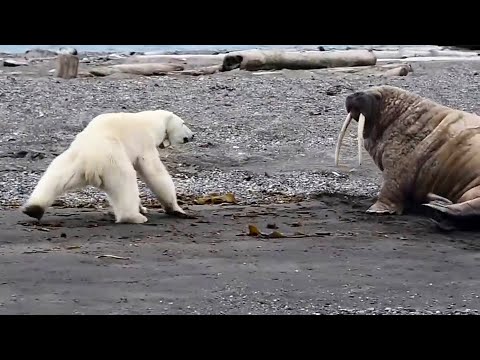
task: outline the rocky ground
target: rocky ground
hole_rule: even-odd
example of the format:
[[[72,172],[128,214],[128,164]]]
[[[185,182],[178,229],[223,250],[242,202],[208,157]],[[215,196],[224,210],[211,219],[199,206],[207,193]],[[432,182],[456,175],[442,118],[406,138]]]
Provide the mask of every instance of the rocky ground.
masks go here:
[[[477,274],[479,255],[474,233],[438,234],[424,217],[371,217],[363,214],[380,187],[380,173],[369,159],[358,169],[354,125],[341,153],[342,168],[332,166],[336,137],[345,117],[344,100],[352,91],[384,83],[406,88],[445,104],[480,114],[480,106],[477,100],[479,61],[413,63],[413,72],[405,77],[385,78],[370,76],[294,71],[261,75],[237,71],[205,77],[85,78],[66,81],[47,76],[38,76],[9,70],[0,74],[0,198],[2,225],[0,248],[5,275],[0,286],[0,313],[373,313],[474,313],[480,309]],[[79,212],[78,207],[102,207],[104,195],[92,189],[63,196],[57,206],[48,212],[43,225],[34,224],[17,211],[52,158],[61,152],[93,116],[108,111],[164,108],[180,114],[197,133],[196,141],[161,153],[173,176],[182,202],[200,217],[196,221],[165,218],[154,210],[149,226],[114,226],[102,209]],[[256,223],[264,229],[273,222],[286,234],[298,232],[313,236],[275,239],[259,239],[236,235],[246,232],[250,223]],[[191,207],[192,198],[213,193],[233,192],[241,207]],[[142,184],[142,195],[149,205],[155,201]],[[122,259],[95,258],[106,253],[128,258]]]

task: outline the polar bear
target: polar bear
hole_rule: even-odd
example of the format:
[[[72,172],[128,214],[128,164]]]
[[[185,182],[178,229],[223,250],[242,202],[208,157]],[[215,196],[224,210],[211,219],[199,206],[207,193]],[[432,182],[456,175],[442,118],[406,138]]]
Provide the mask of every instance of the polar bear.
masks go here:
[[[115,215],[115,223],[145,223],[147,209],[141,205],[137,180],[137,173],[156,196],[167,214],[182,217],[189,217],[177,203],[176,190],[172,179],[166,168],[159,158],[158,147],[189,142],[194,138],[194,134],[181,118],[172,112],[160,110],[131,113],[127,112],[101,114],[93,119],[75,138],[68,148],[51,162],[23,207],[21,212],[40,221],[48,207],[52,205],[56,198],[67,192],[80,189],[90,185],[105,192]]]

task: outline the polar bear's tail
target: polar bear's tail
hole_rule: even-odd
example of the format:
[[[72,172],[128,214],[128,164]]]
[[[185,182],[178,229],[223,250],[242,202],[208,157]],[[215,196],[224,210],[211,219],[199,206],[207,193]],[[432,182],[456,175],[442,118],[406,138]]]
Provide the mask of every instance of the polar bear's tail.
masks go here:
[[[25,204],[22,209],[22,212],[29,216],[40,220],[46,210],[55,200],[59,196],[72,189],[82,185],[81,177],[79,173],[74,160],[67,151],[61,154],[53,160],[43,175]]]

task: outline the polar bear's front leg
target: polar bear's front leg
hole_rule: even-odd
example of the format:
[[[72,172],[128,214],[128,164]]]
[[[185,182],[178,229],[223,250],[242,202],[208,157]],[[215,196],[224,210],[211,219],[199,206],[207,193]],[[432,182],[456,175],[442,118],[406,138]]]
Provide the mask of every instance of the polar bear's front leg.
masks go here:
[[[150,189],[155,195],[167,214],[184,218],[190,218],[191,216],[187,215],[183,209],[178,205],[175,186],[171,177],[166,168],[160,159],[158,153],[155,148],[155,150],[139,158],[137,162],[137,169],[139,174]]]

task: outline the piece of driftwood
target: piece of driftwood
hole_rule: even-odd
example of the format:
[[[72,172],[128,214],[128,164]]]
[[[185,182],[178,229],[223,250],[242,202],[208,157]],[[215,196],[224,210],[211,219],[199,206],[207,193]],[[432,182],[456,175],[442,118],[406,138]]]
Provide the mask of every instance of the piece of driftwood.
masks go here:
[[[194,69],[189,69],[181,71],[176,72],[172,72],[172,74],[190,75],[193,76],[211,75],[216,73],[220,71],[222,69],[222,65],[214,65],[212,66],[205,67]]]
[[[411,57],[399,59],[378,59],[378,63],[388,63],[393,61],[400,62],[406,62],[410,63],[419,62],[423,62],[446,61],[480,61],[480,56],[468,56],[464,57],[446,56],[428,56],[423,57],[422,55],[418,57]]]
[[[324,69],[317,70],[314,72],[324,72],[352,74],[357,74],[389,77],[394,76],[405,76],[414,71],[410,63],[395,63],[393,64],[378,64],[374,66],[343,67]]]
[[[375,55],[378,60],[382,59],[403,59],[417,57],[423,57],[421,58],[430,57],[476,57],[479,55],[475,52],[469,51],[463,51],[444,49],[427,49],[405,48],[400,49],[392,51],[374,51]]]
[[[60,54],[57,59],[56,76],[57,77],[65,79],[69,79],[76,78],[78,74],[79,61],[79,57],[75,55],[69,54]]]
[[[163,63],[184,64],[188,64],[189,66],[196,67],[194,66],[204,67],[222,64],[225,54],[220,54],[216,55],[137,55],[129,57],[124,61],[129,64],[150,63]]]
[[[402,64],[402,65],[392,68],[388,70],[383,73],[383,76],[387,77],[398,76],[406,76],[411,72],[413,72],[412,66],[409,64]]]
[[[47,61],[49,61],[56,60],[58,56],[57,55],[52,57],[37,58],[33,58],[27,59],[29,64],[33,64],[42,62]]]
[[[3,59],[3,66],[8,67],[28,66],[28,62],[22,59]]]
[[[29,60],[35,58],[56,58],[58,54],[56,53],[58,52],[42,49],[32,49],[26,51],[24,57]]]
[[[114,65],[106,67],[97,67],[89,70],[91,74],[97,76],[106,76],[111,75],[117,73],[125,73],[137,75],[149,76],[160,75],[164,75],[170,72],[180,71],[184,69],[184,67],[180,65],[173,64],[155,63],[145,63],[143,64],[122,64]]]
[[[471,50],[480,50],[480,45],[451,45],[458,48],[463,48]]]
[[[93,77],[94,75],[87,71],[83,70],[79,70],[77,76],[79,78]]]
[[[294,70],[307,69],[317,69],[335,67],[367,66],[376,64],[376,58],[373,51],[365,50],[317,51],[296,52],[290,51],[264,50],[247,50],[228,53],[224,58],[222,70],[227,71],[238,69],[251,71],[264,70],[273,70],[290,69]]]

